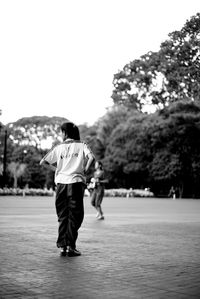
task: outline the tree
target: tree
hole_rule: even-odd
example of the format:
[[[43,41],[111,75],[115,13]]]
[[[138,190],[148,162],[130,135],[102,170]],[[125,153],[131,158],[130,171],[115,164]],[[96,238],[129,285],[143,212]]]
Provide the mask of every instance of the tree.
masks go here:
[[[18,182],[18,178],[22,176],[25,170],[26,166],[26,164],[21,164],[17,162],[12,162],[8,165],[8,169],[12,175],[14,179],[13,187],[16,188],[18,187],[17,180]]]
[[[60,127],[62,123],[68,121],[67,119],[59,117],[35,116],[31,117],[26,117],[19,120],[13,123],[9,123],[7,126],[9,130],[9,134],[14,143],[20,145],[27,145],[34,146],[38,148],[51,148],[52,144],[61,140],[60,131]]]
[[[93,126],[89,126],[85,124],[79,126],[80,134],[80,136],[81,140],[82,140],[88,143],[88,144],[91,148],[93,152],[96,152],[97,140],[96,135],[97,137],[97,126],[95,123]]]
[[[114,87],[112,97],[115,104],[122,104],[130,108],[139,110],[140,111],[149,111],[149,108],[156,109],[161,109],[170,103],[178,101],[182,99],[186,99],[198,101],[200,100],[200,73],[199,69],[200,61],[200,13],[197,13],[197,15],[192,17],[186,23],[180,31],[176,31],[169,34],[169,39],[162,43],[158,52],[150,52],[131,62],[126,65],[123,70],[114,75],[113,83]]]
[[[124,123],[124,122],[128,117],[131,112],[126,108],[126,107],[118,105],[120,106],[114,106],[109,110],[107,112],[103,117],[99,119],[96,125],[96,137],[97,141],[96,152],[95,152],[99,160],[104,158],[106,149],[108,144],[109,144],[111,135],[113,131],[119,124]]]
[[[164,86],[167,94],[166,98],[168,102],[172,102],[183,99],[188,98],[191,100],[200,101],[200,70],[199,72],[200,61],[200,13],[197,13],[196,16],[191,17],[191,19],[186,21],[185,25],[183,27],[180,31],[176,31],[169,34],[170,39],[161,44],[161,48],[159,54],[163,58],[160,67],[160,69],[164,77],[166,82]]]
[[[133,187],[142,187],[142,185],[146,185],[146,180],[148,179],[147,170],[146,164],[148,160],[147,156],[148,154],[148,150],[150,147],[146,145],[146,136],[144,130],[145,130],[147,115],[137,112],[128,117],[124,122],[119,124],[113,131],[109,139],[109,143],[106,149],[104,161],[104,165],[109,177],[110,182],[113,182],[114,187],[124,187],[128,188]]]
[[[2,125],[0,132],[0,163],[2,170],[0,173],[0,186],[4,186],[6,184],[7,186],[7,175],[8,177],[7,166],[10,161],[11,163],[11,158],[13,150],[13,143],[9,136],[9,131],[7,127],[7,126]]]
[[[200,182],[200,166],[199,162],[200,154],[200,105],[192,101],[190,102],[179,101],[160,111],[157,115],[156,120],[152,122],[151,133],[151,145],[153,152],[151,163],[149,165],[149,172],[153,181],[159,186],[166,185],[169,189],[169,184],[174,185],[178,188],[180,197],[194,197],[199,195],[198,186]]]
[[[157,112],[148,115],[143,113],[135,112],[113,130],[110,136],[108,144],[106,148],[105,157],[103,161],[110,182],[114,187],[139,188],[150,187],[153,192],[157,195],[167,195],[171,186],[174,185],[178,190],[180,197],[196,197],[200,195],[199,187],[200,177],[200,104],[187,100],[177,102]]]

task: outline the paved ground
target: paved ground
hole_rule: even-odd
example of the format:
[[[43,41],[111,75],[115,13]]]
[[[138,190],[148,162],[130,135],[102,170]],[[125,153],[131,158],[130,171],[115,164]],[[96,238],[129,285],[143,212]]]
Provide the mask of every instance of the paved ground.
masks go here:
[[[105,198],[103,204],[103,209],[105,213],[105,221],[99,221],[95,219],[95,212],[90,205],[89,198],[85,198],[85,218],[79,233],[77,248],[83,252],[81,257],[60,257],[59,252],[55,245],[57,234],[57,222],[54,207],[54,201],[52,197],[33,198],[29,197],[25,198],[0,197],[0,298],[73,298],[77,299],[120,298],[156,298],[200,298],[200,200],[131,199]]]

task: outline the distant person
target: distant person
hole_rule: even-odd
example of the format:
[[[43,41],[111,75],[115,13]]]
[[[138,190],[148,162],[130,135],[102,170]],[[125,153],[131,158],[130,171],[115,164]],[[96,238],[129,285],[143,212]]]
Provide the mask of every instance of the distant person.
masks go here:
[[[104,195],[104,188],[105,190],[104,184],[106,181],[104,176],[104,172],[102,163],[100,161],[96,161],[95,164],[95,168],[94,177],[91,179],[93,184],[94,184],[93,190],[91,193],[91,203],[93,207],[97,210],[97,214],[96,216],[98,220],[103,220],[104,218],[103,212],[101,206]]]
[[[173,185],[170,189],[169,194],[168,196],[174,199],[176,198],[176,191]]]
[[[84,216],[84,207],[83,200],[86,183],[86,179],[85,176],[92,163],[94,160],[94,156],[88,145],[80,140],[79,128],[70,122],[62,123],[61,129],[63,142],[54,147],[44,156],[40,162],[40,164],[45,163],[55,170],[56,197],[55,204],[59,225],[58,232],[57,247],[61,249],[61,256],[78,256],[82,253],[76,249],[76,242],[78,235],[78,231],[82,223]]]

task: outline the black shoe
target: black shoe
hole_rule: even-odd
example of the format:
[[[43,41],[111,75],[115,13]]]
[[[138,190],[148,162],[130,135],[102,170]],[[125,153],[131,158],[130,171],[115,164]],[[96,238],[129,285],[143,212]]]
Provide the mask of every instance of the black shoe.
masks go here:
[[[67,253],[69,257],[78,256],[82,255],[81,254],[81,252],[76,249],[74,249],[70,247],[67,248]]]
[[[67,250],[66,246],[62,247],[61,246],[60,253],[61,256],[66,256],[67,254]]]

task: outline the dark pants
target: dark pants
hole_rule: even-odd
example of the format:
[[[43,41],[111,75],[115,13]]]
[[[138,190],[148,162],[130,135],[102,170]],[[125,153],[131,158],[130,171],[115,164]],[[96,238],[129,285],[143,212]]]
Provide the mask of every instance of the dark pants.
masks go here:
[[[84,215],[84,208],[83,201],[85,185],[82,183],[75,183],[71,184],[57,184],[56,197],[55,205],[58,218],[59,225],[58,232],[57,247],[61,247],[69,245],[73,248],[77,247],[76,246],[76,242],[78,235],[78,230],[82,223]]]

